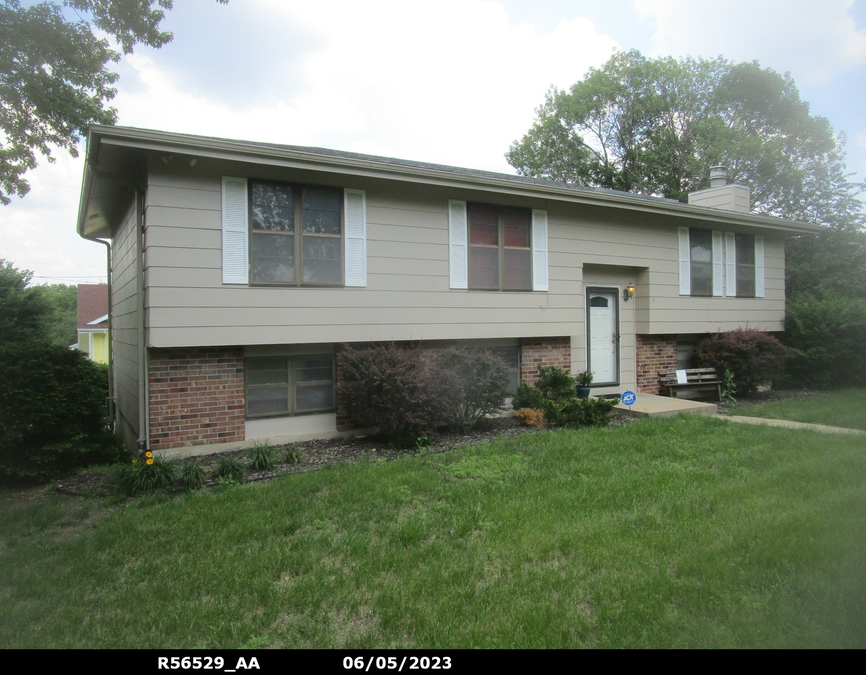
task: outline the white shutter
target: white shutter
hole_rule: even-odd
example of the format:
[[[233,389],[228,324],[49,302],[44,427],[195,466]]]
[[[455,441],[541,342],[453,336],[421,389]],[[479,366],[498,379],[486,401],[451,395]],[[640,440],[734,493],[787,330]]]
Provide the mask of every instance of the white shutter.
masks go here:
[[[532,254],[533,276],[533,291],[549,291],[548,272],[548,225],[547,212],[543,210],[532,210]]]
[[[450,289],[468,289],[468,239],[467,206],[465,201],[449,200],[449,249],[450,271]]]
[[[732,297],[736,297],[737,293],[736,284],[737,286],[736,267],[736,246],[735,233],[725,233],[725,256],[726,278],[726,295]]]
[[[344,193],[345,209],[346,244],[345,267],[345,286],[363,287],[367,286],[366,263],[366,209],[365,190],[345,189]]]
[[[724,296],[724,270],[723,247],[723,233],[718,231],[712,231],[712,251],[713,269],[712,290],[713,296]]]
[[[689,229],[686,227],[678,227],[679,249],[679,291],[680,295],[691,295],[690,269],[690,250]]]
[[[248,191],[246,178],[222,177],[222,250],[223,284],[248,284]]]
[[[765,298],[765,279],[764,256],[764,241],[762,236],[755,236],[755,291],[756,297]]]

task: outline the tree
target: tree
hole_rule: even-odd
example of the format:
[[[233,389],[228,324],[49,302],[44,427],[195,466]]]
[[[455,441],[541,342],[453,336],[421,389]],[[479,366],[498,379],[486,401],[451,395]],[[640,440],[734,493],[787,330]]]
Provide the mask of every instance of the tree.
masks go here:
[[[36,287],[29,286],[34,273],[24,270],[19,270],[10,262],[0,259],[0,347],[15,343],[45,339],[45,331],[49,308],[47,303]]]
[[[524,137],[511,145],[506,157],[521,175],[565,181],[686,201],[688,193],[708,186],[709,167],[718,164],[727,165],[729,179],[751,188],[755,212],[857,230],[865,221],[858,194],[865,186],[854,184],[845,169],[844,135],[836,136],[826,118],[810,116],[808,103],[801,100],[792,78],[761,67],[757,62],[736,64],[724,59],[647,59],[636,51],[615,54],[603,67],[590,69],[585,78],[566,90],[551,89],[537,112],[537,120]]]
[[[159,48],[172,40],[172,33],[158,29],[166,11],[172,8],[173,0],[65,0],[22,7],[19,0],[0,0],[0,153],[0,203],[9,204],[11,195],[24,196],[30,189],[24,174],[37,166],[37,152],[53,163],[52,146],[68,150],[72,156],[78,156],[77,145],[91,124],[114,124],[117,110],[106,106],[116,93],[113,85],[119,76],[108,68],[109,62],[119,62],[120,54],[106,39],[95,35],[96,28],[115,39],[124,54],[132,53],[136,44]],[[229,0],[216,0],[225,5]],[[69,18],[73,12],[79,19]]]
[[[35,286],[35,290],[43,297],[48,308],[45,336],[51,344],[67,348],[78,341],[77,324],[77,295],[78,289],[77,285],[56,284]]]

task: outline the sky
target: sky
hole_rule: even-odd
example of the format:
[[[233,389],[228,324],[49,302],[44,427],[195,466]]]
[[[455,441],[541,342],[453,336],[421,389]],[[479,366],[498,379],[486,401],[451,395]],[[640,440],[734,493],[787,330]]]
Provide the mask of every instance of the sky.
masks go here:
[[[828,118],[835,131],[847,134],[848,167],[860,182],[866,175],[866,0],[515,0],[438,0],[434,3],[409,0],[231,0],[227,6],[211,0],[178,0],[161,27],[174,33],[174,40],[159,50],[140,47],[115,66],[120,76],[113,105],[120,125],[245,140],[314,146],[509,173],[515,173],[503,157],[509,146],[529,129],[549,87],[566,88],[580,80],[590,67],[601,67],[616,50],[636,49],[649,57],[724,57],[736,62],[757,60],[763,67],[790,73],[813,114]],[[32,192],[0,209],[0,257],[34,273],[34,283],[97,283],[105,281],[105,247],[78,238],[76,228],[84,152],[77,160],[58,152],[56,164],[43,163],[28,175]]]

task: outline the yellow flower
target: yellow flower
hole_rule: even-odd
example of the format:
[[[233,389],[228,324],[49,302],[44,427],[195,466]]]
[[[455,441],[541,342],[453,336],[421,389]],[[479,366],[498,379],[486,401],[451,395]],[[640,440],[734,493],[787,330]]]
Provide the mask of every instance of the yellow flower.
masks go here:
[[[145,453],[145,455],[147,458],[151,458],[153,455],[151,454],[153,453],[149,451]]]
[[[151,465],[153,464],[153,460],[152,459],[148,459],[146,463],[149,465]]]

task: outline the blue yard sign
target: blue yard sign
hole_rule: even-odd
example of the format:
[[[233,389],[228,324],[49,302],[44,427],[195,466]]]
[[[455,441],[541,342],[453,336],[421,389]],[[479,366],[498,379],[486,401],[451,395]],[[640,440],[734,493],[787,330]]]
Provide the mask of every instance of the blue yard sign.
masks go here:
[[[626,391],[622,394],[621,401],[624,405],[631,406],[636,402],[636,394],[631,391]]]

